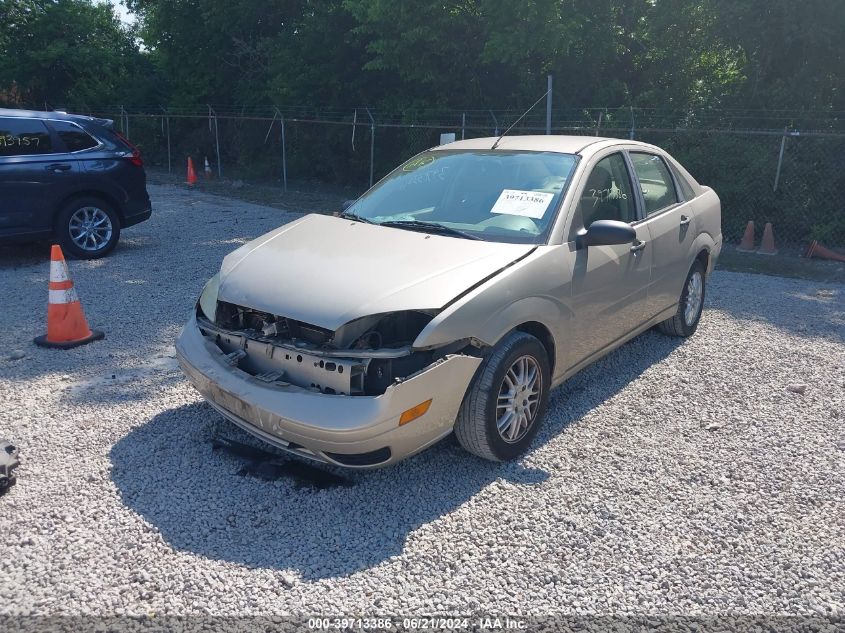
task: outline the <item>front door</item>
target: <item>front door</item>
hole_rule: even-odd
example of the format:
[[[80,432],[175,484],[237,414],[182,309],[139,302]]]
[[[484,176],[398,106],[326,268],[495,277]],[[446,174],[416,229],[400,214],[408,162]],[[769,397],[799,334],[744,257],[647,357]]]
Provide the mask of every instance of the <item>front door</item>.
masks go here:
[[[641,223],[637,226],[637,205],[631,178],[623,154],[617,152],[601,159],[593,168],[580,195],[570,232],[568,245],[573,255],[571,306],[573,313],[570,331],[563,334],[567,366],[572,367],[593,354],[605,348],[639,326],[645,318],[646,302],[652,262],[651,238],[648,226]],[[635,225],[638,240],[633,244],[579,247],[575,235],[580,229],[588,227],[594,221],[603,219],[621,221]]]

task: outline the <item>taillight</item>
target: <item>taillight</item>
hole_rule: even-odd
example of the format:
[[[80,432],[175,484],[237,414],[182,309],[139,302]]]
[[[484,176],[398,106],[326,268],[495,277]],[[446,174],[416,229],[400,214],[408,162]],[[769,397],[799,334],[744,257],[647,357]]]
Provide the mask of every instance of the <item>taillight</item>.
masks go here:
[[[130,162],[139,167],[143,167],[143,161],[140,150],[138,148],[119,132],[114,133],[128,146],[131,151],[131,154],[125,156]]]
[[[129,158],[130,162],[139,167],[143,167],[143,161],[139,150],[134,148],[132,154]]]

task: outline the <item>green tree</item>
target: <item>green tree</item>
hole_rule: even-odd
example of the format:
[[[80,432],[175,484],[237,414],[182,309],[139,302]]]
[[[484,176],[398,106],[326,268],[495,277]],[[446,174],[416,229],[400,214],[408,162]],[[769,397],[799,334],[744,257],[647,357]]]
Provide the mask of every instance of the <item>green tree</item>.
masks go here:
[[[142,72],[143,64],[133,33],[122,25],[109,4],[94,4],[88,0],[0,0],[0,15],[5,26],[0,41],[0,92],[7,101],[39,107],[72,104],[79,106],[108,103],[138,92],[138,82],[145,82]]]
[[[537,0],[418,0],[412,3],[373,0],[126,0],[141,21],[137,29],[122,27],[109,4],[92,0],[0,0],[0,98],[8,102],[102,104],[229,105],[238,107],[288,105],[349,109],[362,105],[405,112],[410,119],[417,110],[439,108],[523,108],[545,90],[545,74],[556,75],[554,101],[557,107],[626,106],[696,112],[727,108],[845,110],[845,3],[826,0]],[[745,118],[745,124],[772,127],[772,120]]]
[[[256,104],[266,105],[271,76],[269,70],[273,49],[267,41],[286,37],[302,13],[304,3],[299,0],[232,0],[227,2],[190,0],[130,0],[129,7],[142,18],[141,37],[164,81],[163,88],[169,96],[169,103],[190,105],[207,103],[249,105]]]
[[[709,4],[715,19],[712,30],[725,41],[741,50],[744,56],[743,72],[747,79],[733,95],[732,106],[748,108],[832,110],[845,109],[845,24],[845,2],[825,0],[804,0],[797,2],[790,0],[710,0]]]

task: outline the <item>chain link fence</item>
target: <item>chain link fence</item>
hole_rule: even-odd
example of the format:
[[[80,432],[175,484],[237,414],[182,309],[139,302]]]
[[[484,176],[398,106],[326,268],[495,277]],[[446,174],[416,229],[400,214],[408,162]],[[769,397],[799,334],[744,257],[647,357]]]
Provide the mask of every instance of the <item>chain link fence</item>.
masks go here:
[[[115,124],[141,151],[148,166],[176,175],[184,174],[187,157],[209,178],[278,184],[282,190],[324,183],[362,191],[397,165],[417,153],[440,143],[441,134],[454,134],[457,139],[500,135],[520,114],[512,112],[474,111],[463,113],[418,112],[404,117],[379,114],[363,108],[347,112],[301,109],[228,112],[208,106],[203,110],[105,108],[87,111],[92,115],[115,120]],[[845,246],[845,136],[838,130],[799,132],[793,126],[777,130],[738,130],[735,124],[751,117],[718,118],[668,116],[654,111],[606,110],[556,114],[551,133],[632,138],[660,146],[676,157],[701,183],[714,187],[722,200],[724,237],[729,242],[738,242],[749,219],[758,227],[758,239],[766,222],[772,222],[779,244],[799,247],[815,239],[832,246]],[[524,119],[510,134],[545,134],[545,124],[535,116]],[[409,117],[426,123],[410,123],[401,119]]]

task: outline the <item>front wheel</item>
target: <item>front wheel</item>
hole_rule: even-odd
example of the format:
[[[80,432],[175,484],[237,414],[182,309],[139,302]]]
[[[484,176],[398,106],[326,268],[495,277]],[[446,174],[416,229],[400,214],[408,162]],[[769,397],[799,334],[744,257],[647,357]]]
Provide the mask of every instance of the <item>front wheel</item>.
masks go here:
[[[79,259],[92,259],[102,257],[110,252],[117,244],[120,233],[120,224],[118,216],[108,204],[97,198],[79,198],[67,204],[59,213],[55,229],[55,236],[65,253]]]
[[[703,309],[705,294],[705,269],[703,263],[697,259],[693,264],[686,279],[679,302],[677,311],[675,315],[659,324],[660,331],[666,335],[678,337],[688,337],[695,333],[698,326]]]
[[[512,332],[498,344],[480,366],[463,401],[455,426],[456,437],[465,450],[491,461],[508,461],[516,458],[527,450],[539,429],[541,419],[547,406],[550,377],[548,354],[538,339],[524,332]]]

